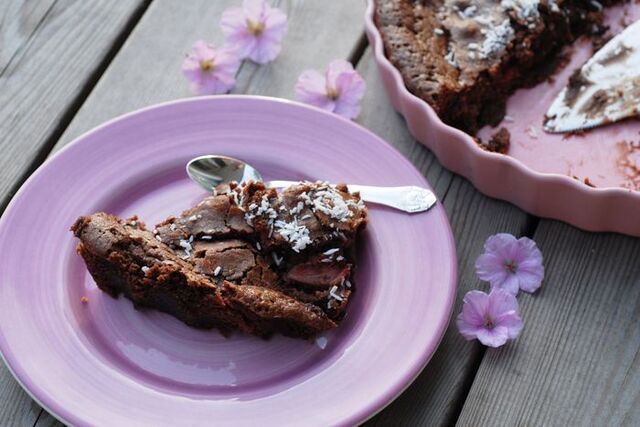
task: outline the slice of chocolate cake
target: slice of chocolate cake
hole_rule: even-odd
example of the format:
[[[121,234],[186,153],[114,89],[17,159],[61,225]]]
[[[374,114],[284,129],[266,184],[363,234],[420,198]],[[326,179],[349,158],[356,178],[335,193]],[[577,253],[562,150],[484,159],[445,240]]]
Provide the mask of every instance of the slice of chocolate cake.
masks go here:
[[[292,336],[308,337],[336,326],[344,316],[353,287],[352,273],[354,268],[353,249],[358,232],[366,226],[367,211],[357,194],[349,194],[346,187],[317,183],[302,183],[279,193],[259,183],[218,187],[215,195],[208,197],[195,207],[162,222],[150,233],[137,218],[125,221],[104,213],[79,218],[71,229],[80,240],[78,250],[99,287],[114,297],[122,293],[138,307],[154,308],[173,315],[191,326],[202,328],[218,328],[225,334],[237,330],[265,337],[277,332]],[[296,233],[307,238],[303,240],[288,232],[291,226],[282,224],[296,224]],[[262,209],[255,208],[258,201]]]
[[[410,91],[430,104],[444,122],[472,134],[485,124],[497,125],[504,116],[506,99],[518,88],[533,85],[548,76],[561,48],[570,43],[583,34],[599,35],[602,31],[603,6],[621,2],[617,0],[598,1],[573,0],[375,0],[375,22],[382,36],[386,55],[402,75],[405,84]]]

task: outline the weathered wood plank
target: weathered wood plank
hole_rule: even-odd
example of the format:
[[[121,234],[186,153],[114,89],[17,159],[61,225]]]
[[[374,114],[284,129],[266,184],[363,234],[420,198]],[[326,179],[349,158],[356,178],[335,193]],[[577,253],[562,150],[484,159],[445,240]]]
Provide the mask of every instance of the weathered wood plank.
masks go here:
[[[55,2],[55,0],[51,0],[32,2],[21,0],[23,1],[8,1],[0,4],[0,76],[8,65],[17,55],[20,50],[24,47],[43,21]]]
[[[58,149],[85,131],[113,117],[144,106],[177,98],[191,96],[180,70],[182,59],[195,40],[202,39],[216,43],[221,43],[221,33],[217,24],[222,11],[231,5],[240,4],[237,0],[212,1],[208,0],[191,1],[188,8],[181,2],[174,0],[155,0],[151,5],[62,136],[53,150]],[[271,64],[259,66],[247,62],[242,67],[237,77],[238,83],[234,92],[285,97],[292,98],[294,85],[299,74],[306,68],[323,68],[331,60],[337,58],[347,58],[362,38],[363,25],[359,24],[364,13],[364,2],[332,0],[330,7],[326,2],[313,2],[300,0],[278,1],[278,6],[285,10],[289,18],[289,30],[284,42],[282,54]],[[35,426],[50,425],[55,421],[44,411]],[[327,31],[327,23],[331,23],[331,31]]]
[[[519,296],[525,328],[518,340],[501,349],[487,351],[460,416],[459,425],[640,425],[640,262],[640,240],[618,235],[586,233],[559,222],[542,221],[534,236],[545,257],[546,279],[539,294]]]
[[[0,10],[0,154],[0,210],[7,201],[10,191],[18,180],[28,171],[32,162],[53,134],[104,59],[106,58],[121,34],[126,31],[132,19],[141,12],[144,2],[140,0],[113,2],[59,0],[36,2],[2,2]],[[33,425],[39,413],[39,408],[16,383],[4,365],[0,363],[0,425]]]
[[[3,155],[0,159],[0,207],[6,203],[10,191],[20,177],[28,171],[32,162],[47,144],[85,89],[121,34],[127,30],[131,19],[135,18],[145,4],[143,0],[132,0],[113,2],[59,0],[48,9],[46,2],[39,6],[34,2],[21,6],[4,2],[2,34],[4,44],[0,61],[3,70],[0,76],[0,151]]]
[[[358,65],[359,70],[367,82],[368,88],[359,122],[379,135],[396,147],[426,176],[448,212],[456,241],[459,260],[459,290],[454,315],[458,313],[462,296],[469,290],[479,286],[473,267],[475,258],[481,253],[484,240],[490,235],[499,232],[510,232],[519,235],[526,227],[527,215],[509,204],[488,198],[477,192],[468,182],[444,169],[432,153],[414,140],[409,133],[403,119],[393,109],[389,103],[369,49]],[[438,350],[423,372],[409,388],[388,407],[370,421],[369,425],[448,425],[455,419],[468,389],[468,382],[472,379],[483,352],[478,345],[464,341],[451,323]]]

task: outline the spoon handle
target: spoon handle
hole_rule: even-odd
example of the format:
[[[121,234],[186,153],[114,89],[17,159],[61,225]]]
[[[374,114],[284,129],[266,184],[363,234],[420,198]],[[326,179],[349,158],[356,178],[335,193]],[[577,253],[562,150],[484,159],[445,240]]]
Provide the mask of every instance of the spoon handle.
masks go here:
[[[391,207],[401,210],[405,212],[414,213],[426,211],[436,203],[437,199],[433,192],[424,188],[416,186],[387,187],[358,185],[353,185],[349,184],[348,188],[350,192],[359,192],[361,197],[365,202],[374,203]],[[270,181],[265,184],[269,187],[278,188],[287,187],[297,183],[290,181]]]

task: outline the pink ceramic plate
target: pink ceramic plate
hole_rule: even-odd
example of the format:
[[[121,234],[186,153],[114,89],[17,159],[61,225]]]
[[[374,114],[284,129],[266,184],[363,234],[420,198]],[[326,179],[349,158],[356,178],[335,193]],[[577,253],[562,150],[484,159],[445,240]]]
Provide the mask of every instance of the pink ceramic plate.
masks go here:
[[[439,205],[427,213],[410,215],[371,205],[370,226],[364,235],[356,278],[358,286],[344,323],[328,337],[324,350],[312,342],[275,337],[270,342],[239,334],[225,340],[218,332],[194,330],[163,313],[135,311],[128,299],[112,299],[98,290],[75,251],[75,241],[68,229],[77,216],[103,210],[124,216],[137,213],[150,225],[195,203],[205,194],[188,180],[183,167],[190,158],[215,152],[243,159],[258,167],[267,179],[318,179],[377,185],[427,185],[423,177],[403,157],[376,136],[353,123],[317,109],[285,101],[256,97],[226,96],[184,100],[149,108],[118,118],[80,137],[40,168],[15,197],[0,222],[0,350],[14,376],[36,400],[63,421],[76,425],[314,425],[357,424],[385,406],[415,378],[434,352],[448,323],[456,288],[456,260],[453,240],[444,209]]]
[[[555,95],[564,87],[572,70],[590,56],[588,43],[578,43],[574,48],[570,63],[555,77],[555,81],[541,84],[532,89],[519,91],[508,101],[507,114],[515,120],[500,124],[509,128],[512,135],[512,146],[508,155],[487,152],[479,148],[470,136],[443,123],[428,104],[408,91],[399,72],[385,56],[381,36],[373,22],[374,8],[373,0],[369,0],[366,15],[366,29],[383,81],[392,104],[405,117],[409,129],[416,138],[432,150],[444,166],[469,179],[478,190],[490,196],[509,201],[534,215],[562,220],[584,229],[594,231],[613,231],[640,236],[640,217],[636,213],[640,207],[640,176],[640,122],[627,122],[599,129],[582,137],[576,136],[566,139],[561,136],[547,135],[542,131],[542,117]],[[608,22],[614,31],[619,28],[622,17],[628,22],[640,18],[640,5],[636,3],[609,11]],[[483,129],[478,135],[486,139],[495,130]],[[583,181],[587,179],[599,188],[588,187]]]

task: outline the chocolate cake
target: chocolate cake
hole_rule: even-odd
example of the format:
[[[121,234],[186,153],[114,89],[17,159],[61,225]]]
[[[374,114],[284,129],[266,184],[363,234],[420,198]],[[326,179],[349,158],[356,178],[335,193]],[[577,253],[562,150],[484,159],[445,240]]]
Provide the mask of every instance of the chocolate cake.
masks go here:
[[[224,335],[236,330],[264,337],[277,333],[298,337],[308,337],[337,326],[343,318],[353,289],[354,247],[358,233],[367,225],[367,210],[357,194],[350,194],[345,186],[335,186],[324,183],[301,183],[279,192],[254,182],[244,185],[222,186],[196,206],[164,221],[150,232],[137,217],[123,220],[103,212],[79,218],[71,229],[80,240],[77,250],[100,289],[115,297],[121,294],[132,300],[136,308],[152,308],[171,314],[191,326],[199,328],[218,328]]]
[[[375,22],[382,36],[386,55],[402,75],[406,86],[410,91],[430,104],[444,122],[472,134],[485,124],[496,126],[504,117],[506,98],[517,89],[535,84],[549,75],[561,49],[582,34],[599,35],[604,31],[602,24],[602,7],[622,1],[552,0],[375,0]]]

